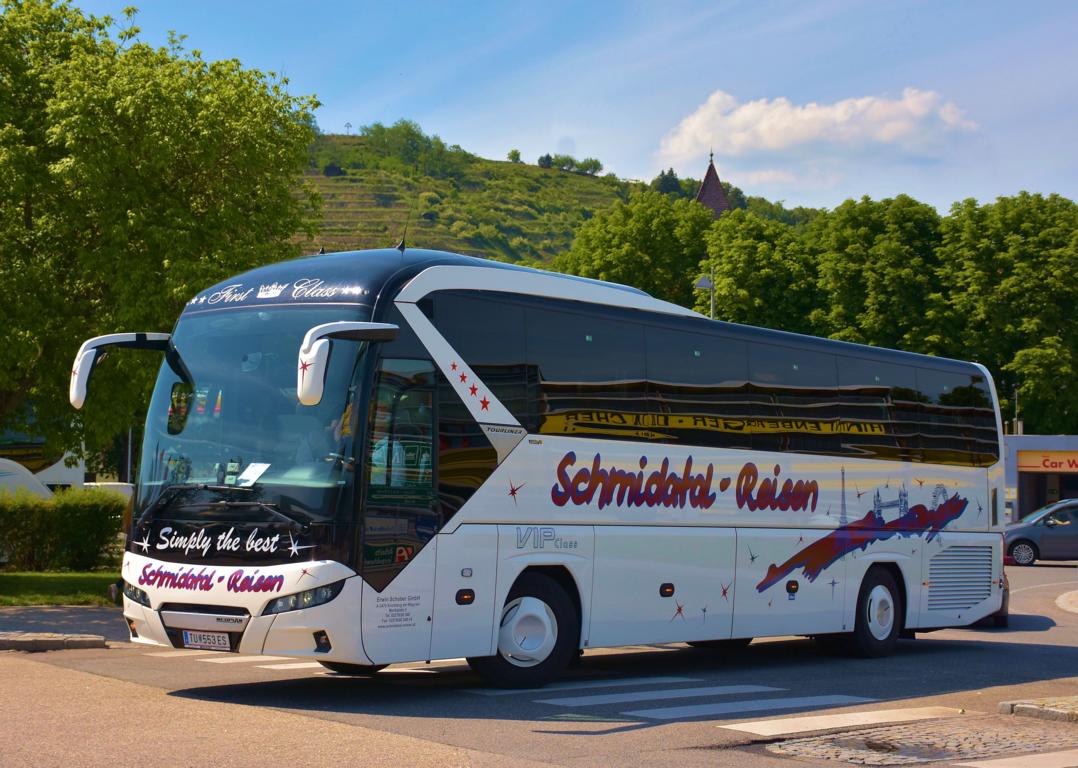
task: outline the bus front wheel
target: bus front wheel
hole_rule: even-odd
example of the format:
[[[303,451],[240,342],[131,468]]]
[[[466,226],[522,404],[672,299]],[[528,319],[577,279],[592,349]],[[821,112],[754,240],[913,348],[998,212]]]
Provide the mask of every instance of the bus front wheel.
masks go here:
[[[900,593],[891,573],[884,568],[874,567],[867,572],[859,591],[854,632],[849,638],[849,648],[854,655],[867,658],[886,656],[893,652],[901,630],[902,612]]]
[[[527,571],[515,583],[506,600],[499,627],[497,652],[495,656],[467,658],[468,663],[476,673],[493,684],[502,687],[535,687],[543,685],[560,675],[578,652],[578,640],[580,633],[580,619],[571,598],[555,580],[541,573]]]

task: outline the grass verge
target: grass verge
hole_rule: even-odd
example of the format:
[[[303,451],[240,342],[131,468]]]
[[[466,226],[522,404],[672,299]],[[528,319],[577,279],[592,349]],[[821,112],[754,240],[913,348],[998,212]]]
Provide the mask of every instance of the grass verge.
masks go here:
[[[107,593],[108,585],[116,581],[119,574],[106,572],[0,572],[0,606],[67,605],[111,605]]]

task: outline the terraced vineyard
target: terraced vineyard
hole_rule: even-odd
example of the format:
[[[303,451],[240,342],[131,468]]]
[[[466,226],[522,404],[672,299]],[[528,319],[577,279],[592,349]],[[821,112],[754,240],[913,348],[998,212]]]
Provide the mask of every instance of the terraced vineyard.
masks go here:
[[[394,157],[371,160],[368,136],[322,136],[318,154],[312,153],[312,165],[303,176],[321,195],[323,215],[316,238],[297,237],[305,252],[315,252],[320,246],[329,251],[395,246],[409,218],[408,245],[449,250],[506,261],[545,262],[570,247],[576,227],[595,212],[628,197],[628,182],[524,164],[481,159],[454,148],[452,172],[422,173],[422,162],[408,167]],[[326,161],[339,156],[352,162]]]

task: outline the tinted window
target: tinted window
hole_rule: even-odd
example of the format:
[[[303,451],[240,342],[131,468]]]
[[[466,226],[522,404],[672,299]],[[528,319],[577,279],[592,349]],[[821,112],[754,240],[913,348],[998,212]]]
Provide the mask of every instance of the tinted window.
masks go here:
[[[529,366],[535,369],[538,385],[535,404],[539,432],[555,434],[571,434],[622,439],[647,439],[652,436],[646,399],[644,336],[643,327],[633,322],[599,315],[561,309],[529,307],[526,320],[526,346]]]
[[[713,334],[700,333],[672,326],[650,326],[645,330],[649,396],[655,416],[655,430],[661,440],[716,447],[751,448],[751,421],[755,414],[751,393],[747,385],[748,373],[747,346],[744,342]]]
[[[434,368],[429,360],[401,359],[382,359],[370,403],[370,424],[365,465],[366,498],[363,510],[363,578],[376,590],[382,590],[435,534],[441,525],[435,500],[433,435],[434,425]]]
[[[753,448],[758,450],[793,451],[812,453],[841,453],[841,434],[835,430],[840,414],[838,406],[836,361],[834,356],[808,347],[792,347],[764,344],[751,344],[749,348],[749,374],[752,387],[756,394],[761,417],[753,435]]]
[[[502,403],[523,425],[530,426],[525,358],[524,307],[517,303],[481,297],[474,292],[446,293],[437,294],[435,302],[435,325],[449,343]]]
[[[839,355],[837,359],[840,393],[840,406],[845,433],[842,439],[842,453],[891,460],[919,461],[921,444],[919,428],[919,402],[924,399],[917,392],[916,374],[913,368],[872,359]]]
[[[482,429],[469,412],[449,382],[439,372],[437,389],[438,419],[438,496],[443,526],[488,478],[497,466],[497,455]]]
[[[998,445],[994,412],[987,384],[979,373],[964,373],[928,368],[916,368],[918,388],[924,397],[920,422],[925,462],[934,463],[981,465],[992,464],[998,457]]]

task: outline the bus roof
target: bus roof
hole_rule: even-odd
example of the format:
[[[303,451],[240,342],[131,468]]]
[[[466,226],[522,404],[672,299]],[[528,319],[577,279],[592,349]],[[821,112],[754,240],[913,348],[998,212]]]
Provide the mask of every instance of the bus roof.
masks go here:
[[[259,267],[219,283],[198,293],[185,307],[183,315],[229,308],[277,305],[320,304],[374,305],[386,287],[393,293],[414,276],[432,266],[462,266],[517,271],[523,274],[553,275],[563,280],[589,283],[641,296],[651,296],[642,290],[619,284],[551,272],[438,250],[385,248],[381,249],[337,252],[293,259]],[[701,330],[746,341],[812,348],[837,354],[910,365],[928,365],[934,368],[968,370],[974,366],[968,362],[722,321],[712,321],[702,316],[682,318],[667,316],[664,321],[698,323]],[[621,309],[629,314],[635,310]]]

